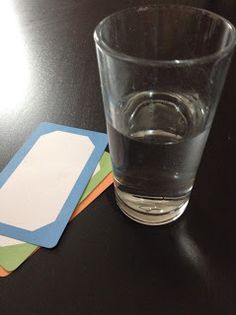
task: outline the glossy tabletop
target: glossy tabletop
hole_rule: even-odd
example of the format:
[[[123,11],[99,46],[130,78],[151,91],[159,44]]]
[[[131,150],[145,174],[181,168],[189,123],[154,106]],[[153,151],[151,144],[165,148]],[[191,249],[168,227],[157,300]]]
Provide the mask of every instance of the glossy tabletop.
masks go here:
[[[8,277],[0,279],[0,314],[34,314],[111,314],[230,315],[236,314],[236,209],[235,201],[236,189],[236,54],[232,62],[198,174],[190,202],[185,214],[175,223],[161,227],[149,227],[138,224],[125,217],[116,205],[112,187],[107,190],[68,226],[58,246],[51,250],[41,249]],[[220,14],[236,25],[236,2],[232,0],[187,1],[107,0],[0,0],[0,171],[37,125],[44,121],[105,132],[105,124],[93,37],[93,30],[99,21],[112,12],[128,7],[153,3],[170,3],[187,4],[205,8]]]

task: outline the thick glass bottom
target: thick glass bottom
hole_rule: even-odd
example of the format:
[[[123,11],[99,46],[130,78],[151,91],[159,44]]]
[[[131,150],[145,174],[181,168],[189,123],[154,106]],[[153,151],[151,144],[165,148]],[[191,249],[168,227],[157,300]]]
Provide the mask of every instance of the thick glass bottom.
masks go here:
[[[150,198],[142,196],[137,196],[121,191],[119,188],[115,187],[116,200],[119,207],[123,213],[136,222],[141,223],[147,225],[163,225],[171,222],[175,220],[181,216],[185,210],[189,201],[189,195],[177,198],[165,199],[167,198]]]

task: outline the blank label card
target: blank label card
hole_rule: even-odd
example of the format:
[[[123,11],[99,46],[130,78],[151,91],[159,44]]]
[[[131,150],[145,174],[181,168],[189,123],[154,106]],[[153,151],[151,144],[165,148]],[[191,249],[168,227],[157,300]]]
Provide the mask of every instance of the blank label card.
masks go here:
[[[101,133],[58,125],[46,123],[42,123],[35,131],[9,163],[0,175],[0,234],[1,234],[34,244],[46,247],[52,247],[56,245],[64,229],[100,158],[107,144],[107,136]]]

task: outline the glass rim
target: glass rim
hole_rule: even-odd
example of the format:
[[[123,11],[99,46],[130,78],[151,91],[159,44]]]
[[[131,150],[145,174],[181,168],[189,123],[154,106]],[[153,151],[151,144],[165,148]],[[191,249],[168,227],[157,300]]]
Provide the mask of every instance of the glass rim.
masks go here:
[[[205,63],[215,59],[220,59],[232,51],[236,43],[236,30],[233,24],[228,20],[222,16],[218,14],[208,10],[196,7],[184,5],[179,5],[171,4],[169,5],[153,5],[137,6],[124,9],[113,13],[109,15],[100,21],[97,25],[95,29],[93,34],[96,45],[103,51],[104,51],[109,55],[119,60],[139,64],[155,66],[156,65],[165,66],[180,66],[194,64]],[[225,47],[214,52],[200,57],[183,59],[165,59],[161,60],[157,59],[139,58],[116,50],[110,47],[107,43],[103,41],[100,35],[103,26],[110,18],[130,12],[134,11],[139,12],[146,11],[157,8],[181,8],[185,10],[189,10],[193,11],[200,12],[207,14],[211,17],[220,20],[226,24],[230,30],[232,34],[232,39]]]

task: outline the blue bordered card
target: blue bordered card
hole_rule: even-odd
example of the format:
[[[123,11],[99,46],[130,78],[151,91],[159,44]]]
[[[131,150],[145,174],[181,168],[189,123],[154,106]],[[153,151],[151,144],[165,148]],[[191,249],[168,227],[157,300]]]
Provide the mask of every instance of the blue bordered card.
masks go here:
[[[59,240],[77,204],[107,145],[107,135],[102,133],[60,125],[49,123],[41,123],[31,135],[3,170],[0,175],[0,234],[37,245],[50,248],[55,246]]]

